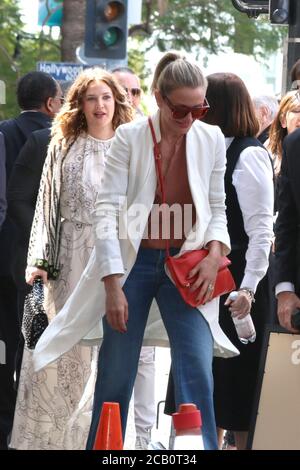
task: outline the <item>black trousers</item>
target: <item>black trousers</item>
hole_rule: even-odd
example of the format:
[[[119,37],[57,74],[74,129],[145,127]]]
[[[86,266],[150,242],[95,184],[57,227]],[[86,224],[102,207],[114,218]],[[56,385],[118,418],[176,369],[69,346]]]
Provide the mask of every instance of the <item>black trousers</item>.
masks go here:
[[[12,278],[8,276],[0,276],[0,367],[0,449],[7,449],[7,440],[12,428],[16,398],[16,393],[14,380],[15,366],[15,358],[19,340],[19,326],[18,311],[17,290]]]

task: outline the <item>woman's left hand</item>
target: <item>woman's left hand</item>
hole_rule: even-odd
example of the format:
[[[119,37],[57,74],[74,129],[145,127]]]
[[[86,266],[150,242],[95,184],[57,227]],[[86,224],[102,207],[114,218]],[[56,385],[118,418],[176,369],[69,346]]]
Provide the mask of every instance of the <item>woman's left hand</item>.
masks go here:
[[[199,301],[203,298],[203,304],[211,300],[213,294],[215,282],[218,270],[219,269],[220,257],[213,256],[209,254],[190,271],[189,278],[197,277],[196,281],[191,285],[191,291],[196,291],[200,286],[200,291],[197,297]]]
[[[231,312],[232,317],[236,317],[241,318],[245,317],[248,313],[250,313],[252,303],[250,297],[247,293],[247,292],[240,290],[242,291],[238,291],[238,295],[236,299],[232,300],[228,297],[226,301],[225,300],[225,305],[229,307],[229,311]]]

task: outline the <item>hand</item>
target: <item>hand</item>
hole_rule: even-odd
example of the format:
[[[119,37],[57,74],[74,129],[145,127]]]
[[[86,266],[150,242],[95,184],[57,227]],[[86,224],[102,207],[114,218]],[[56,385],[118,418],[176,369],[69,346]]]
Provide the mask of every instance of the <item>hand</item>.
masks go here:
[[[300,308],[300,299],[294,292],[285,291],[278,294],[277,299],[278,297],[278,307],[277,312],[279,320],[281,326],[290,331],[294,333],[299,333],[299,331],[292,328],[291,323],[291,315],[295,310]]]
[[[228,306],[232,316],[233,317],[243,318],[244,317],[250,312],[252,303],[249,295],[244,291],[238,291],[238,295],[236,299],[234,300],[230,299],[229,295],[226,300],[224,305]]]
[[[114,329],[122,333],[126,332],[127,328],[126,324],[128,320],[128,305],[127,300],[123,291],[120,284],[118,276],[109,276],[104,278],[106,293],[106,316],[108,324]]]
[[[209,254],[191,270],[189,274],[189,280],[195,276],[198,278],[191,284],[191,291],[193,292],[199,288],[201,288],[197,297],[197,301],[203,299],[203,305],[211,299],[213,294],[215,281],[219,267],[220,260],[220,256],[214,256]]]
[[[46,271],[35,267],[30,266],[26,268],[26,281],[29,285],[33,285],[34,280],[38,277],[41,277],[44,284],[46,284],[48,280],[48,276]]]

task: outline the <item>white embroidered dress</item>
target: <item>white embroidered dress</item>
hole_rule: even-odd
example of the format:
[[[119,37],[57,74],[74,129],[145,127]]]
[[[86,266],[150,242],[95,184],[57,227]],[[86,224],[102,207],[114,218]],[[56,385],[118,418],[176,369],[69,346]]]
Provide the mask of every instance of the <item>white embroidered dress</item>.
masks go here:
[[[25,348],[23,358],[22,367],[10,447],[17,449],[84,449],[90,424],[98,348],[76,345],[67,353],[38,373],[34,373],[32,363],[32,352]],[[70,149],[63,164],[61,193],[60,194],[60,209],[62,218],[60,255],[59,259],[61,268],[59,279],[49,282],[45,291],[45,308],[50,321],[63,306],[75,287],[89,259],[94,243],[92,228],[92,213],[97,195],[102,182],[107,151],[112,139],[105,141],[98,140],[90,136],[80,136]],[[37,245],[37,254],[41,250]]]

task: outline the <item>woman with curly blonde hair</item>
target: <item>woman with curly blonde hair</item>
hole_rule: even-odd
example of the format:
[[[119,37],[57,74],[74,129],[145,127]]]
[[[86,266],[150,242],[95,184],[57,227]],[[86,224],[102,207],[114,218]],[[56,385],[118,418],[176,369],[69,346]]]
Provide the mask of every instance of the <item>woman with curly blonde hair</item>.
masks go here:
[[[99,68],[87,69],[80,74],[68,91],[65,104],[56,117],[52,129],[52,135],[55,141],[63,141],[70,144],[81,134],[88,131],[88,123],[83,109],[83,105],[86,92],[92,82],[97,81],[101,81],[110,88],[114,98],[114,113],[111,122],[111,127],[114,132],[119,125],[132,120],[134,114],[132,109],[128,102],[126,93],[111,73]]]
[[[132,120],[133,112],[127,100],[125,92],[110,73],[99,68],[84,70],[77,78],[69,90],[64,106],[56,117],[52,129],[52,137],[43,171],[31,233],[26,274],[26,281],[32,285],[37,277],[42,278],[44,286],[44,304],[49,323],[64,305],[72,292],[85,268],[94,245],[94,234],[92,228],[92,214],[97,195],[102,185],[108,150],[118,126]],[[32,351],[25,346],[11,443],[11,447],[18,449],[84,449],[90,423],[92,404],[92,397],[98,351],[92,347],[77,345],[40,373],[34,373],[32,362]]]
[[[284,138],[300,126],[300,99],[298,90],[294,90],[289,92],[281,99],[278,112],[270,128],[269,139],[266,141],[265,145],[271,154],[273,159],[274,165],[275,175],[278,176],[280,172],[282,157],[282,146]]]

